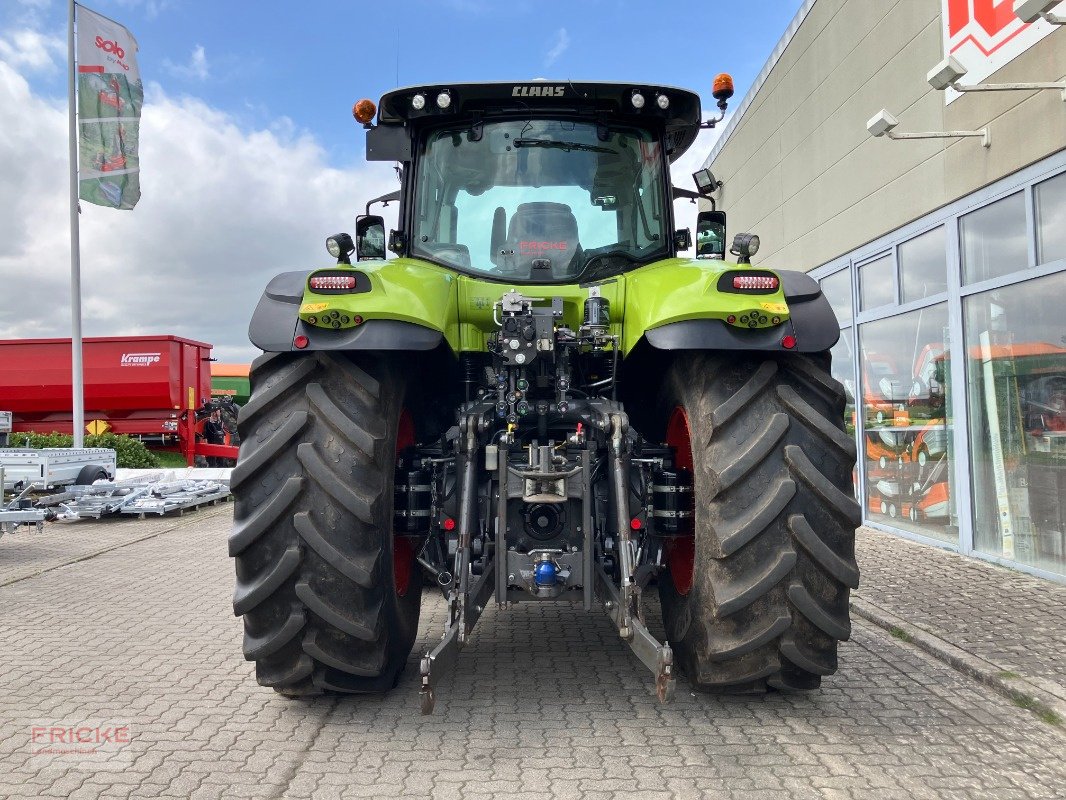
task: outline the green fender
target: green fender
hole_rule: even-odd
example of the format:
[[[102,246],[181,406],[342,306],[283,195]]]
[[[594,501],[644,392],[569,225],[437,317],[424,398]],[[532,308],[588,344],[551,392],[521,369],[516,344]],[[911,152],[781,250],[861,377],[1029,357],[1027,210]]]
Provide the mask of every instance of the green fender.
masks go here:
[[[741,265],[715,260],[674,258],[643,267],[626,274],[623,351],[628,354],[642,340],[660,350],[742,350],[818,352],[832,348],[839,336],[839,326],[817,283],[804,273]],[[744,293],[733,290],[733,275],[738,272],[747,275],[776,275],[780,281],[777,290],[759,294]]]
[[[432,350],[445,340],[454,352],[459,350],[458,276],[453,272],[429,263],[411,259],[401,258],[387,261],[367,261],[349,265],[340,264],[315,270],[283,273],[269,283],[256,309],[249,327],[249,339],[265,352],[304,350]],[[317,290],[310,287],[310,279],[317,276],[355,279],[353,290]],[[301,335],[308,341],[298,349],[294,343]]]
[[[776,271],[712,260],[669,259],[590,284],[532,285],[477,279],[418,259],[400,258],[279,274],[268,284],[249,326],[251,342],[266,352],[305,350],[431,350],[445,342],[452,352],[485,352],[488,339],[497,329],[493,306],[507,290],[516,289],[526,296],[548,300],[556,296],[563,300],[563,323],[574,330],[581,326],[584,303],[593,287],[611,304],[611,333],[619,336],[621,353],[628,354],[643,340],[656,349],[781,350],[789,336],[797,353],[830,349],[840,333],[835,318],[817,283],[803,273]],[[780,287],[759,295],[732,291],[732,274],[778,275]],[[311,279],[317,277],[346,282],[342,288],[311,288]]]

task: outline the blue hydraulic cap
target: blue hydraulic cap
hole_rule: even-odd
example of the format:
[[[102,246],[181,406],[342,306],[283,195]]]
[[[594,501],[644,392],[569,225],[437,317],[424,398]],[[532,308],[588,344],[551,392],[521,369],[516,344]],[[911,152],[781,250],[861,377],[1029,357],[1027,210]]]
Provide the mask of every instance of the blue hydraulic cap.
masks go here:
[[[557,576],[558,569],[555,564],[550,561],[540,561],[535,565],[534,572],[535,582],[537,586],[546,587],[555,585]]]

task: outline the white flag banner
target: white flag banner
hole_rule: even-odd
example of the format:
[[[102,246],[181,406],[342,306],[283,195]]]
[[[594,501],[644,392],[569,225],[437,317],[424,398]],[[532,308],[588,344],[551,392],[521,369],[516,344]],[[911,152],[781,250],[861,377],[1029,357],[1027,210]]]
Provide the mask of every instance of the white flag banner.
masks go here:
[[[125,27],[78,4],[76,10],[77,32],[76,36],[79,132],[79,197],[87,202],[120,209],[133,209],[140,197],[138,146],[139,142],[139,120],[143,103],[143,89],[136,60],[137,42]]]

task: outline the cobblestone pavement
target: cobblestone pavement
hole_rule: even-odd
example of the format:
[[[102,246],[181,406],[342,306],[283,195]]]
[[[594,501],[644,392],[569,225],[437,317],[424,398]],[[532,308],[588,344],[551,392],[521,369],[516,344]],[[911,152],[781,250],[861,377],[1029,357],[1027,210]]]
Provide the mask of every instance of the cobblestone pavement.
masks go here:
[[[621,644],[606,618],[555,605],[527,604],[505,613],[488,612],[458,663],[463,673],[441,683],[435,716],[418,715],[416,654],[397,689],[387,696],[289,701],[257,686],[240,652],[241,624],[230,613],[232,566],[226,555],[229,507],[171,520],[118,523],[125,530],[98,555],[64,565],[64,537],[75,538],[69,527],[50,525],[37,543],[27,531],[0,540],[0,566],[39,555],[41,563],[15,565],[19,579],[0,588],[0,797],[191,797],[306,798],[407,796],[445,798],[670,798],[1062,798],[1066,735],[970,679],[860,619],[842,651],[840,672],[814,694],[735,698],[694,695],[682,686],[669,706],[655,703],[651,678]],[[129,744],[108,745],[108,753],[44,754],[32,742],[35,728],[125,726],[132,733]],[[440,634],[443,602],[427,596],[417,652]],[[877,572],[870,571],[863,590],[872,592]]]
[[[1066,685],[1066,585],[1057,584],[1000,566],[868,528],[859,530],[857,550],[862,578],[858,595],[865,601],[885,609],[975,655],[997,665],[1001,669]]]

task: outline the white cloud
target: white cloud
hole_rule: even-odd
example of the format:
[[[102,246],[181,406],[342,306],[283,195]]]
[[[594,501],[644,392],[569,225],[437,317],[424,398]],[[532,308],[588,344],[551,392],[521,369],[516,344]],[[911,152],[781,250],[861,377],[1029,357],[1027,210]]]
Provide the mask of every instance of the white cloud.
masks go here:
[[[247,341],[248,322],[266,282],[276,273],[331,264],[323,246],[326,235],[348,228],[366,200],[397,187],[391,165],[375,164],[344,170],[329,167],[324,151],[312,136],[293,132],[284,121],[268,130],[242,130],[230,116],[195,99],[174,99],[150,84],[141,127],[142,200],[133,211],[118,211],[82,203],[81,236],[84,335],[171,334],[212,342],[221,361],[247,361],[257,353]],[[0,220],[0,275],[4,276],[0,305],[0,337],[69,336],[69,254],[67,134],[65,103],[51,103],[32,92],[23,76],[0,59]]]
[[[179,65],[164,59],[164,67],[172,74],[189,79],[206,80],[210,74],[204,46],[197,44],[194,48],[187,63]]]
[[[546,54],[544,62],[545,66],[552,66],[566,51],[570,45],[570,38],[566,28],[560,28],[555,35],[555,39],[553,44]]]
[[[35,30],[27,29],[19,29],[0,37],[0,60],[9,64],[14,68],[30,72],[53,72],[60,69],[56,59],[66,61],[66,42],[58,37],[47,36]]]

